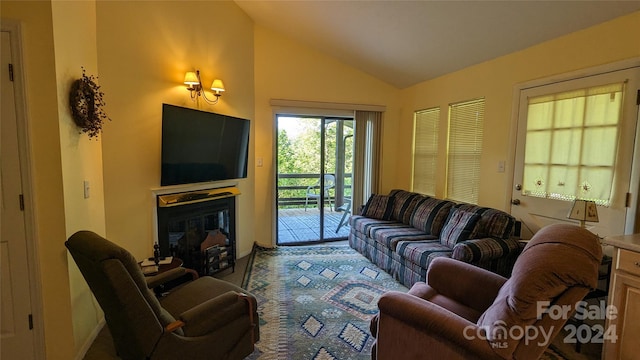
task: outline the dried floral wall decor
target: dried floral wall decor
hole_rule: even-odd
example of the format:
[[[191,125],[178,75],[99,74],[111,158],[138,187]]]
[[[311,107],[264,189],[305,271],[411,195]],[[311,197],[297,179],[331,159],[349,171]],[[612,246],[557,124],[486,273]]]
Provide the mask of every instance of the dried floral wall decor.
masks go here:
[[[96,79],[93,75],[87,76],[84,68],[82,68],[82,78],[74,81],[71,87],[69,99],[73,119],[77,126],[81,128],[83,132],[88,134],[89,138],[97,137],[101,132],[104,121],[111,120],[107,115],[103,108],[106,104],[103,99],[104,93],[100,91],[100,86],[97,84]]]

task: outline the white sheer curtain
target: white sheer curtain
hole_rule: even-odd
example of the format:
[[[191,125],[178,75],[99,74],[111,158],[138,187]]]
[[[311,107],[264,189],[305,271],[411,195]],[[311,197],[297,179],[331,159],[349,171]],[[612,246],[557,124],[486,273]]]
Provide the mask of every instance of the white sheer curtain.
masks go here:
[[[380,146],[381,140],[382,112],[372,111],[355,111],[356,128],[355,135],[354,172],[353,177],[352,210],[354,214],[358,213],[360,206],[366,202],[370,195],[379,191]]]
[[[572,200],[577,198],[595,201],[599,205],[607,206],[610,204],[618,143],[624,84],[619,83],[529,98],[528,104],[527,127],[523,183],[523,195],[565,200]]]

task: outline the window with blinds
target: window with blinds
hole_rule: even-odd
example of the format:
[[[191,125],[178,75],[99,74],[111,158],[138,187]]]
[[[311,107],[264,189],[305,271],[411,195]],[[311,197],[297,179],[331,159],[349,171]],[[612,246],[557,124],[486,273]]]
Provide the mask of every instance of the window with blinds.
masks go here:
[[[523,181],[523,195],[571,201],[577,198],[595,201],[598,205],[609,206],[611,198],[618,142],[624,84],[618,83],[547,95],[528,98],[527,125]]]
[[[485,103],[484,98],[449,105],[449,138],[447,162],[447,190],[446,197],[451,200],[473,204],[477,204],[480,178],[480,159],[482,151],[484,110]]]
[[[432,108],[414,112],[414,131],[413,154],[413,167],[412,190],[416,192],[428,195],[435,196],[436,170],[438,147],[438,136],[440,108]]]

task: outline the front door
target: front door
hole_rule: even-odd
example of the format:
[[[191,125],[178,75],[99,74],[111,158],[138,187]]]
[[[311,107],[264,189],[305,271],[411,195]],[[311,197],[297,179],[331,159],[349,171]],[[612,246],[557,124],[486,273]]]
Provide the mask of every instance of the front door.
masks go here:
[[[1,162],[0,175],[1,184],[0,209],[0,268],[1,348],[0,359],[34,359],[34,336],[31,324],[31,299],[27,247],[26,226],[22,202],[22,184],[18,140],[18,134],[14,86],[8,71],[11,60],[11,38],[9,32],[2,31],[2,64],[0,73],[1,95],[0,158]]]
[[[638,189],[630,189],[632,171],[634,166],[634,141],[637,136],[637,113],[636,94],[639,88],[640,69],[636,67],[629,70],[619,71],[541,86],[523,89],[520,96],[516,155],[512,196],[511,214],[522,221],[522,238],[529,238],[539,229],[551,223],[576,221],[566,218],[575,199],[593,200],[597,205],[599,222],[586,222],[586,227],[600,236],[605,236],[625,233],[625,227],[634,221],[635,205],[628,202],[638,197],[628,195]]]

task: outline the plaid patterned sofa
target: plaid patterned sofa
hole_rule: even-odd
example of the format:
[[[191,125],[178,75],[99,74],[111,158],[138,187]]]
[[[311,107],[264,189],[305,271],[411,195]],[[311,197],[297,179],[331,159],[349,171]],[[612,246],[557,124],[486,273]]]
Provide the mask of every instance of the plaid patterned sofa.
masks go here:
[[[511,215],[499,210],[467,204],[460,204],[415,193],[397,189],[392,191],[387,195],[372,195],[362,210],[360,215],[352,215],[349,221],[351,226],[349,237],[350,246],[365,256],[377,266],[390,274],[409,288],[415,283],[426,279],[426,271],[432,259],[442,256],[449,257],[484,268],[509,278],[514,263],[521,250],[521,245],[517,240],[510,238],[516,221]]]

